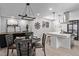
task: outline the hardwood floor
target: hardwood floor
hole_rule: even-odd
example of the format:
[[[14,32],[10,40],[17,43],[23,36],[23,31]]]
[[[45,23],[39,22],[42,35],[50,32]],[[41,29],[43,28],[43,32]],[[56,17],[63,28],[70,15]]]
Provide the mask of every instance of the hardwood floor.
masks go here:
[[[79,56],[79,41],[74,41],[74,47],[73,45],[72,49],[60,48],[56,48],[58,49],[55,48],[51,48],[46,42],[46,55],[49,56]],[[0,56],[6,56],[7,51],[6,48],[2,48],[1,50],[0,48]],[[37,49],[36,51],[36,55],[39,56],[44,56],[42,49]],[[16,55],[16,50],[14,50],[13,55],[10,51],[10,56],[16,56],[17,54]]]

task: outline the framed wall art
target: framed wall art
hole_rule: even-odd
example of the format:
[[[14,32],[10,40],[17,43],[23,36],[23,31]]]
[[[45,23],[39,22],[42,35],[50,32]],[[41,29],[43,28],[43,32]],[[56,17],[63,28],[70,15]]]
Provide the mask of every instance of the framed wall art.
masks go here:
[[[45,28],[49,28],[49,22],[43,21],[42,23],[42,27]]]
[[[40,24],[41,23],[37,22],[35,24],[35,29],[39,30],[40,28]]]

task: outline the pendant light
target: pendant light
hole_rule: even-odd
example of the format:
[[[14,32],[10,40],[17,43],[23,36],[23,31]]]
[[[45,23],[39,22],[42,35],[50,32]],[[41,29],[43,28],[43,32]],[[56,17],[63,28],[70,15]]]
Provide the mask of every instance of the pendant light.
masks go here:
[[[52,12],[53,16],[53,20],[55,20],[55,12]]]
[[[28,20],[29,21],[33,21],[35,19],[32,9],[30,5],[30,3],[26,3],[26,4],[25,8],[23,12],[24,13],[17,15],[21,17],[21,19]]]

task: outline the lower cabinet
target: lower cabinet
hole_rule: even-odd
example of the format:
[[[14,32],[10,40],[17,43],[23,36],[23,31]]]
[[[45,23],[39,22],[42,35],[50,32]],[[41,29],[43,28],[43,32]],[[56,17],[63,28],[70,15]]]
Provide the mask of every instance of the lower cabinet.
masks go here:
[[[0,35],[0,47],[3,48],[7,46],[6,43],[5,35]]]

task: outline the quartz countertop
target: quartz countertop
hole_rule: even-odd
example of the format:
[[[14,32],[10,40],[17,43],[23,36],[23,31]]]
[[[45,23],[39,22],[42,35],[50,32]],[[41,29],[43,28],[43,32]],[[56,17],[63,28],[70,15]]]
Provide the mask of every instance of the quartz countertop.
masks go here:
[[[61,36],[70,37],[71,35],[72,34],[68,34],[57,32],[49,32],[46,34],[51,35],[56,35]]]

